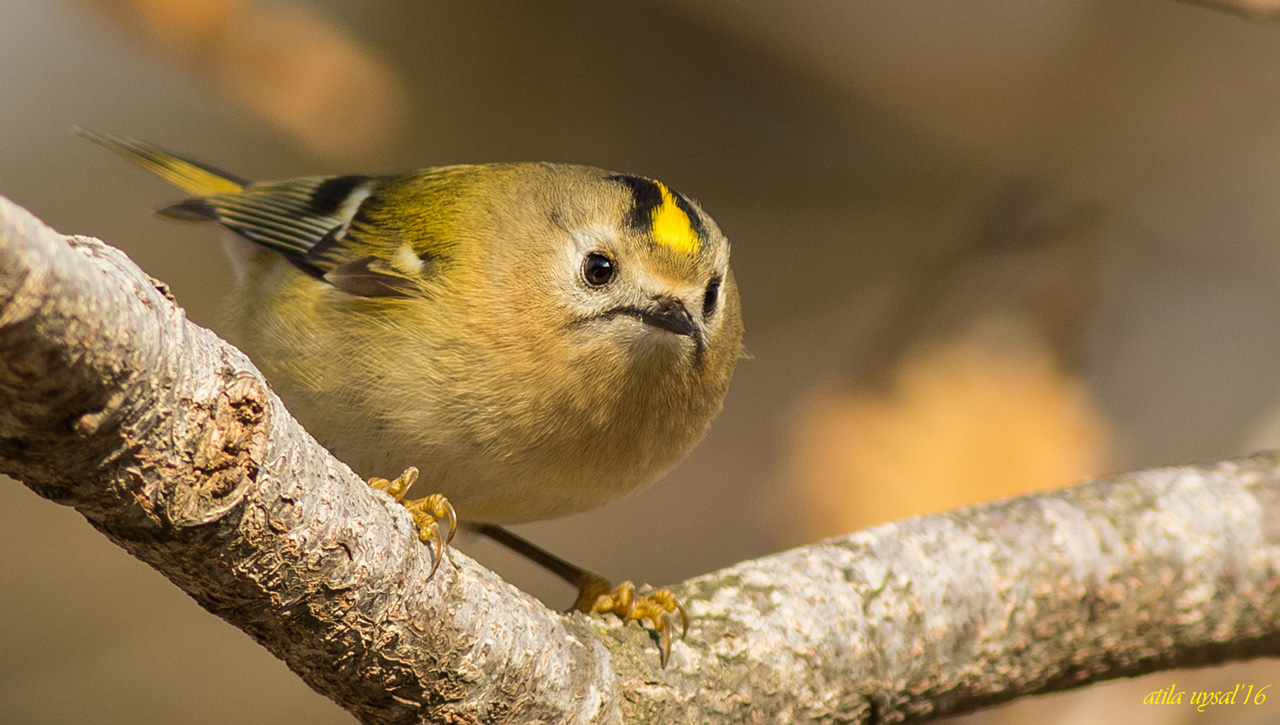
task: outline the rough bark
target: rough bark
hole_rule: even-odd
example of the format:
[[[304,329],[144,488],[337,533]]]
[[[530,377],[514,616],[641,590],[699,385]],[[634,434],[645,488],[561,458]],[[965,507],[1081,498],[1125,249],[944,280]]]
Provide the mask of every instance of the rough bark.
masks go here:
[[[205,608],[250,633],[316,689],[369,723],[456,722],[914,722],[1108,678],[1280,653],[1280,457],[1274,455],[1136,473],[1043,494],[897,523],[739,565],[677,586],[693,620],[687,639],[676,642],[665,670],[649,635],[636,626],[553,612],[457,552],[429,579],[431,550],[417,540],[407,513],[335,460],[294,422],[243,354],[185,318],[162,284],[148,278],[121,253],[94,239],[60,236],[0,197],[0,469],[49,499],[74,507],[100,532],[165,575]]]

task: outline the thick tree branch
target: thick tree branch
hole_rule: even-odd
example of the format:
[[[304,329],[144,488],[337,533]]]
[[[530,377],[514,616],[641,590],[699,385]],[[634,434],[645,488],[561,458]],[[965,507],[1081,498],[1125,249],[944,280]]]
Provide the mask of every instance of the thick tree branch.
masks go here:
[[[676,642],[668,668],[659,668],[656,649],[638,627],[554,613],[458,553],[429,580],[430,549],[417,541],[406,511],[365,485],[299,428],[242,353],[186,319],[161,285],[143,275],[123,254],[93,239],[60,236],[0,198],[0,468],[48,498],[76,507],[95,528],[178,584],[205,608],[248,632],[318,690],[369,723],[450,722],[869,722],[919,720],[1104,679],[1280,652],[1280,460],[1275,455],[1132,474],[1079,487],[886,526],[737,566],[679,586],[694,620],[687,639]]]

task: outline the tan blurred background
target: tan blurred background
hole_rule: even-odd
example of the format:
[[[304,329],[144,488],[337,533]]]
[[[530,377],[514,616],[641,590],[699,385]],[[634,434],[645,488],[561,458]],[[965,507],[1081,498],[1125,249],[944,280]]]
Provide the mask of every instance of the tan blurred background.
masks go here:
[[[217,329],[230,272],[211,230],[158,221],[148,211],[176,196],[168,187],[70,134],[73,125],[145,139],[253,178],[397,170],[448,163],[506,160],[575,161],[654,176],[697,198],[732,239],[752,358],[741,362],[724,412],[704,445],[661,484],[599,511],[519,529],[552,550],[606,574],[659,584],[886,520],[1074,482],[1118,469],[1232,455],[1280,441],[1280,27],[1166,0],[807,1],[679,0],[622,3],[370,0],[359,3],[221,0],[0,0],[0,191],[61,231],[102,237],[169,285],[194,320]],[[270,655],[91,530],[77,515],[11,483],[0,485],[0,723],[350,723],[352,718],[306,687]],[[1280,683],[1280,666],[1265,663],[1149,678],[1036,700],[971,718],[977,722],[1280,722],[1280,694],[1263,706],[1226,710],[1141,706],[1144,694],[1172,684],[1186,690]],[[558,609],[572,600],[567,588],[485,543],[466,550]]]

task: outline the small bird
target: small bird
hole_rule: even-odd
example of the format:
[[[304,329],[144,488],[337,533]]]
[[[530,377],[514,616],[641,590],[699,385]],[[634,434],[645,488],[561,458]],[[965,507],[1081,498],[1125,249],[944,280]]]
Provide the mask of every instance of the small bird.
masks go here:
[[[258,184],[138,141],[82,131],[84,135],[194,196],[158,210],[169,218],[216,222],[232,232],[224,241],[236,275],[232,337],[260,367],[293,414],[340,459],[408,507],[438,563],[458,519],[549,568],[579,588],[577,608],[650,623],[660,636],[663,663],[669,654],[673,612],[688,620],[669,590],[638,598],[630,581],[614,587],[604,578],[559,559],[497,526],[574,514],[605,504],[662,476],[696,447],[720,409],[740,352],[743,329],[728,240],[694,201],[656,180],[577,164],[516,163],[447,166],[385,176],[318,176]],[[432,495],[404,500],[415,480]],[[376,476],[404,470],[394,481]]]

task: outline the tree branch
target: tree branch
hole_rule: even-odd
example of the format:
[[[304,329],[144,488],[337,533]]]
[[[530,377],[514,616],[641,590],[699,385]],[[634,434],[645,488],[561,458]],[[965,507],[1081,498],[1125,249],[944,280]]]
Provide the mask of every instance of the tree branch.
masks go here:
[[[248,632],[315,688],[368,723],[455,722],[890,722],[925,719],[1109,678],[1280,652],[1280,459],[1270,454],[1200,466],[1148,471],[941,515],[914,519],[743,564],[687,582],[676,589],[694,618],[687,640],[675,642],[669,667],[659,668],[656,649],[641,628],[550,611],[458,552],[429,580],[431,550],[418,542],[407,512],[338,463],[295,423],[243,354],[185,318],[162,284],[148,278],[121,253],[91,238],[60,236],[0,197],[0,468],[47,498],[73,506],[100,532],[165,575],[205,608]]]

